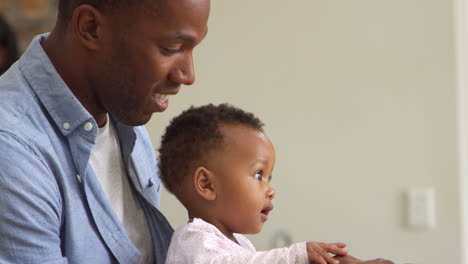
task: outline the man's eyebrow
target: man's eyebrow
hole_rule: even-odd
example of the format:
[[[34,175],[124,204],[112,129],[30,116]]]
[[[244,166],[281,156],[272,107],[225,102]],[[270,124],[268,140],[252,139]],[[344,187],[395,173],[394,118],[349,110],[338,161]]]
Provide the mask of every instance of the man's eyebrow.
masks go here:
[[[181,32],[176,32],[175,37],[178,40],[180,40],[188,42],[194,42],[195,40],[196,39],[192,36],[188,34]]]
[[[187,42],[195,42],[196,38],[191,35],[187,34],[183,32],[176,32],[175,37],[176,39],[181,40]],[[208,32],[208,29],[207,29],[203,37],[204,38],[205,38]]]

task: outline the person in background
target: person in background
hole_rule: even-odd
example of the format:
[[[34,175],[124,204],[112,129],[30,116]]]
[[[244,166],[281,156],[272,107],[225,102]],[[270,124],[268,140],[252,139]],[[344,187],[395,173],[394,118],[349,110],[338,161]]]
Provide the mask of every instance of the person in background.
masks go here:
[[[0,75],[2,75],[5,71],[9,69],[12,64],[17,60],[19,55],[17,41],[15,32],[11,26],[8,23],[4,17],[0,15]]]

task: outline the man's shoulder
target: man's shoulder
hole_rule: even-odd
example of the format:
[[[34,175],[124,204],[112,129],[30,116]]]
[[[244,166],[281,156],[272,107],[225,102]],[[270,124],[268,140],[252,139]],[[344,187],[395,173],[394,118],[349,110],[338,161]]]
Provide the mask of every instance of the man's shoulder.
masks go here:
[[[29,118],[31,114],[37,115],[40,111],[40,104],[37,98],[21,75],[20,71],[15,66],[0,77],[0,119],[2,122],[0,125],[0,129],[4,129],[7,127],[14,129],[18,127],[18,124],[22,119]]]
[[[49,119],[40,102],[27,84],[20,76],[16,76],[7,72],[5,76],[0,77],[0,121],[0,142],[9,141],[11,140],[10,145],[14,144],[34,146],[33,142],[39,143],[41,142],[45,143],[44,139],[52,136],[48,134],[52,131]],[[5,143],[0,143],[0,145],[5,146]]]

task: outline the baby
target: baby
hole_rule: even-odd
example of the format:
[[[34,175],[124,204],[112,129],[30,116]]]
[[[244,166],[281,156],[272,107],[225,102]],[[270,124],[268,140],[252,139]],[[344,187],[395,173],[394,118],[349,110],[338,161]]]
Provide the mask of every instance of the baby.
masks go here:
[[[252,114],[226,104],[216,106],[211,104],[199,107],[192,107],[173,119],[163,135],[160,149],[160,176],[167,189],[174,194],[187,210],[189,222],[176,230],[172,238],[165,264],[238,263],[292,263],[335,264],[339,262],[329,254],[347,255],[344,243],[331,243],[309,242],[297,243],[288,248],[280,248],[267,251],[257,251],[249,240],[241,234],[255,234],[260,232],[273,207],[272,201],[275,195],[275,191],[270,184],[275,160],[275,151],[271,142],[264,132],[262,122]]]

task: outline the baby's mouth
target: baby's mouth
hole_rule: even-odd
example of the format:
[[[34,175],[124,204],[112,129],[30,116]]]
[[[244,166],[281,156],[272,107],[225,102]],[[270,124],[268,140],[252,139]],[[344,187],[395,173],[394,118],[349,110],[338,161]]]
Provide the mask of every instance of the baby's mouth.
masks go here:
[[[262,209],[261,214],[267,216],[268,216],[269,212],[273,210],[273,206],[274,205],[270,204],[268,205],[264,208]]]

